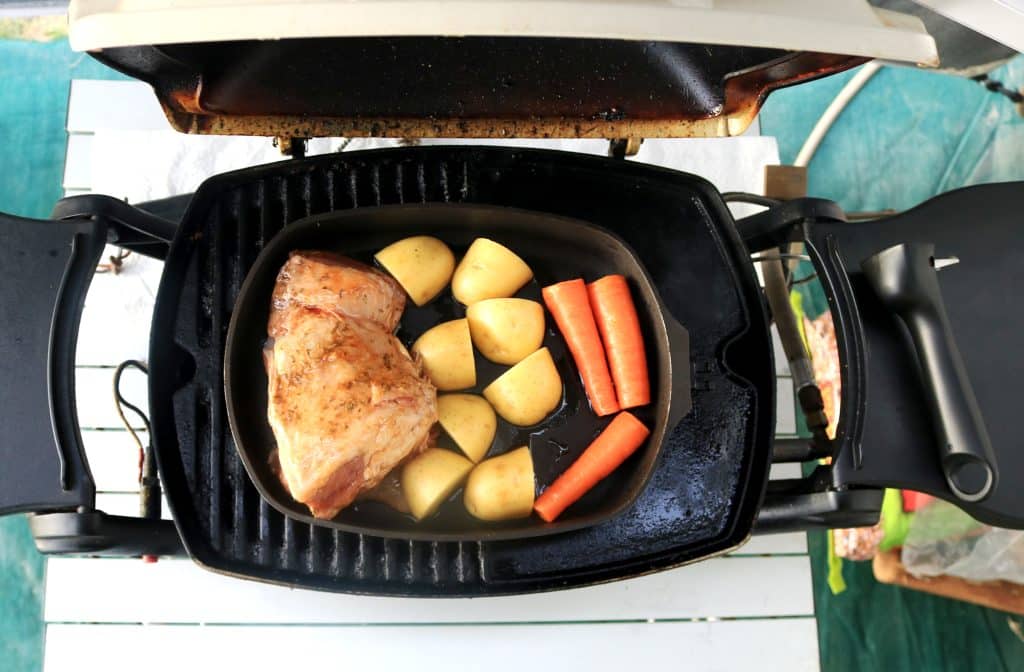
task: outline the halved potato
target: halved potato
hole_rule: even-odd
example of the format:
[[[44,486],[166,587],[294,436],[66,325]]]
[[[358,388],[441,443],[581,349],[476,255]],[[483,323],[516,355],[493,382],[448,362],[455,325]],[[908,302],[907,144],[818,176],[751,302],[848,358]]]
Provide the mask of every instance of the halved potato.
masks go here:
[[[476,383],[476,375],[473,348],[467,319],[460,319],[442,323],[428,330],[418,338],[411,348],[414,353],[418,353],[422,359],[426,373],[434,385],[441,391],[452,391],[473,387]]]
[[[531,279],[533,275],[528,265],[512,251],[498,243],[485,238],[476,238],[456,268],[452,280],[452,290],[456,299],[465,305],[469,305],[485,299],[510,297]]]
[[[541,346],[544,335],[545,320],[543,307],[538,302],[516,298],[494,298],[480,301],[469,306],[466,312],[473,343],[488,360],[501,364],[516,364]]]
[[[488,459],[476,466],[470,474],[464,492],[464,504],[471,515],[482,520],[496,521],[527,517],[531,514],[534,503],[535,483],[532,458],[528,447],[523,446],[500,456]]]
[[[455,257],[447,245],[439,239],[428,236],[415,236],[400,240],[382,249],[375,255],[375,259],[397,280],[417,306],[422,306],[430,301],[445,288],[452,276],[455,265]]]
[[[464,457],[451,451],[439,448],[431,448],[406,463],[402,468],[401,481],[403,494],[413,516],[420,520],[432,514],[459,486],[473,467],[473,463]]]
[[[515,425],[524,426],[537,424],[558,406],[562,397],[562,381],[549,352],[547,348],[540,348],[500,376],[483,390],[483,394],[502,418]]]
[[[439,421],[443,428],[466,456],[475,463],[480,461],[488,451],[495,437],[497,425],[496,414],[488,401],[482,397],[471,394],[447,394],[438,396],[437,406]]]

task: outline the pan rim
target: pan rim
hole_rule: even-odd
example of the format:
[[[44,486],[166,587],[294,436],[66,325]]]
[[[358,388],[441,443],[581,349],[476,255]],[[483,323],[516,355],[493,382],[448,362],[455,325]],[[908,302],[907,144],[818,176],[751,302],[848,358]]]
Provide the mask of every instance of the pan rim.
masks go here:
[[[646,488],[657,467],[664,440],[673,427],[668,426],[672,414],[673,388],[670,381],[664,387],[664,417],[658,414],[646,448],[646,455],[635,486],[613,506],[606,510],[552,523],[535,522],[528,528],[488,528],[483,520],[475,530],[445,532],[386,529],[313,517],[311,513],[297,509],[307,505],[296,501],[293,507],[269,490],[252,450],[244,448],[232,374],[238,337],[239,305],[254,301],[252,287],[267,271],[268,259],[302,246],[285,247],[288,232],[299,228],[342,225],[346,220],[360,219],[384,211],[453,211],[457,210],[509,214],[522,218],[542,219],[547,222],[555,221],[603,238],[627,254],[643,284],[640,290],[654,299],[657,310],[653,315],[654,340],[662,344],[668,357],[663,373],[671,376],[676,364],[672,359],[669,332],[666,320],[676,321],[668,312],[648,271],[634,249],[614,231],[581,219],[528,209],[487,204],[426,202],[362,207],[313,215],[293,221],[267,242],[250,267],[240,287],[232,310],[225,341],[222,374],[225,409],[235,449],[250,480],[262,499],[287,518],[303,523],[356,534],[381,538],[422,542],[487,542],[524,540],[566,533],[602,524],[620,515],[629,508]]]

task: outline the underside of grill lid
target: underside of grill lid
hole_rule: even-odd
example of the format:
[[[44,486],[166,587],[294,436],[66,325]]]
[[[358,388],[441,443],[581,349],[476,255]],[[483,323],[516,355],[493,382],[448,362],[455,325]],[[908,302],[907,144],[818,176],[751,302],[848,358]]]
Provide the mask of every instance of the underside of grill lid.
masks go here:
[[[343,136],[437,137],[577,137],[620,138],[720,136],[742,134],[771,90],[844,70],[871,58],[936,65],[936,46],[918,19],[873,8],[863,0],[548,0],[435,1],[431,0],[180,0],[73,0],[69,9],[71,45],[153,86],[173,127],[183,132],[294,137]]]

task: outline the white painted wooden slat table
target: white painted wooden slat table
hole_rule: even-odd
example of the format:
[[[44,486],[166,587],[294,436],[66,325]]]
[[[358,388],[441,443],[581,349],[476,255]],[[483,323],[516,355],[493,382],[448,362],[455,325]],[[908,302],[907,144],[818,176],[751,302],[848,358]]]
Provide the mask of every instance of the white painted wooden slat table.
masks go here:
[[[631,580],[541,595],[469,599],[401,599],[329,594],[271,586],[211,573],[186,560],[162,560],[153,565],[132,559],[50,558],[47,565],[45,606],[46,634],[45,671],[226,669],[279,671],[302,666],[352,667],[362,664],[382,668],[519,670],[524,662],[582,669],[688,667],[707,670],[766,669],[818,670],[818,652],[809,562],[804,534],[757,537],[729,556]],[[67,195],[95,190],[136,200],[168,195],[159,181],[138,178],[138,166],[157,172],[146,154],[157,153],[168,171],[189,169],[193,173],[175,188],[194,188],[204,175],[196,163],[213,172],[260,161],[278,160],[266,140],[239,141],[167,135],[166,124],[148,88],[138,83],[75,81],[68,114],[69,141],[64,184]],[[121,515],[137,514],[137,451],[115,413],[111,392],[113,367],[125,358],[147,359],[149,322],[162,264],[132,255],[121,273],[96,275],[86,301],[77,354],[77,402],[84,443],[98,489],[97,508]],[[702,152],[736,155],[730,169],[706,175],[722,189],[758,189],[752,181],[764,163],[764,137],[686,144],[686,155],[700,157]],[[791,436],[796,430],[791,379],[777,349],[779,384],[778,434]],[[145,377],[128,371],[122,384],[126,397],[145,408]],[[671,143],[647,143],[649,160],[663,162],[680,153]],[[773,478],[796,476],[794,464],[773,468]],[[576,146],[581,151],[605,151],[601,144]],[[321,140],[312,151],[332,149],[336,144]]]

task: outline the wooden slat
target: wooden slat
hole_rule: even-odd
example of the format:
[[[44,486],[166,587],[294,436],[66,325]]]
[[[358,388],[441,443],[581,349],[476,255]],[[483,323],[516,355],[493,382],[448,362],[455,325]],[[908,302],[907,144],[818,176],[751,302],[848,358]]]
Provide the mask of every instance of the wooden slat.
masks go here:
[[[91,169],[93,136],[85,134],[73,134],[68,137],[68,150],[66,155],[64,175],[62,184],[65,189],[90,189],[92,184],[92,167]]]
[[[773,356],[775,364],[776,375],[791,376],[790,368],[778,334],[777,328],[773,323],[770,328],[771,332],[773,349]]]
[[[87,430],[82,432],[83,444],[98,492],[137,492],[139,488],[138,479],[138,448],[127,431],[110,430],[106,431],[95,431]],[[147,432],[140,431],[139,436],[144,446],[148,439]]]
[[[98,492],[95,499],[96,509],[111,515],[134,517],[139,516],[139,498],[137,493],[120,493]],[[166,497],[162,497],[161,519],[173,520]]]
[[[813,618],[744,621],[486,626],[464,625],[424,627],[402,626],[359,628],[341,626],[316,628],[223,626],[201,627],[92,625],[48,625],[44,672],[79,672],[85,668],[113,672],[135,672],[143,666],[148,672],[178,672],[195,669],[280,672],[295,669],[349,669],[416,670],[420,672],[485,669],[489,672],[514,672],[546,666],[575,670],[653,670],[691,668],[710,672],[764,669],[809,672],[818,669],[818,649]]]
[[[120,273],[98,273],[94,275],[87,295],[79,332],[76,356],[76,365],[114,365],[129,358],[145,361],[148,357],[148,344],[153,307],[163,267],[163,262],[139,255],[130,255],[124,261]],[[108,257],[117,253],[117,247],[107,246],[102,261],[106,264]]]
[[[75,371],[76,381],[76,399],[79,424],[84,429],[104,428],[123,429],[124,426],[117,414],[112,389],[114,368],[89,368],[77,367]],[[131,368],[122,375],[122,393],[126,399],[144,411],[148,410],[148,396],[146,376]],[[143,426],[131,412],[125,413],[134,428]]]
[[[804,556],[715,559],[643,577],[585,588],[531,595],[477,599],[408,599],[355,596],[287,589],[215,574],[184,560],[162,560],[154,565],[131,559],[92,560],[77,558],[51,558],[47,566],[46,621],[126,623],[276,623],[313,624],[500,622],[545,621],[551,622],[808,615],[813,613],[809,560]]]
[[[730,555],[734,557],[741,556],[754,556],[780,554],[807,554],[807,533],[795,533],[777,534],[754,536],[744,545]]]
[[[206,179],[214,175],[255,165],[282,161],[282,156],[269,138],[184,135],[167,128],[160,130],[123,131],[119,130],[98,130],[93,137],[91,187],[95,192],[136,203],[194,192]],[[138,157],[141,146],[145,148],[144,163]]]
[[[802,474],[800,463],[782,463],[771,465],[769,478],[772,480],[782,480],[787,479],[800,478]]]
[[[792,436],[796,434],[796,411],[793,382],[791,378],[780,377],[776,379],[777,393],[776,436]]]
[[[101,130],[159,130],[168,129],[169,125],[151,88],[142,82],[129,81],[74,80],[71,84],[67,129],[69,133],[91,133]]]

